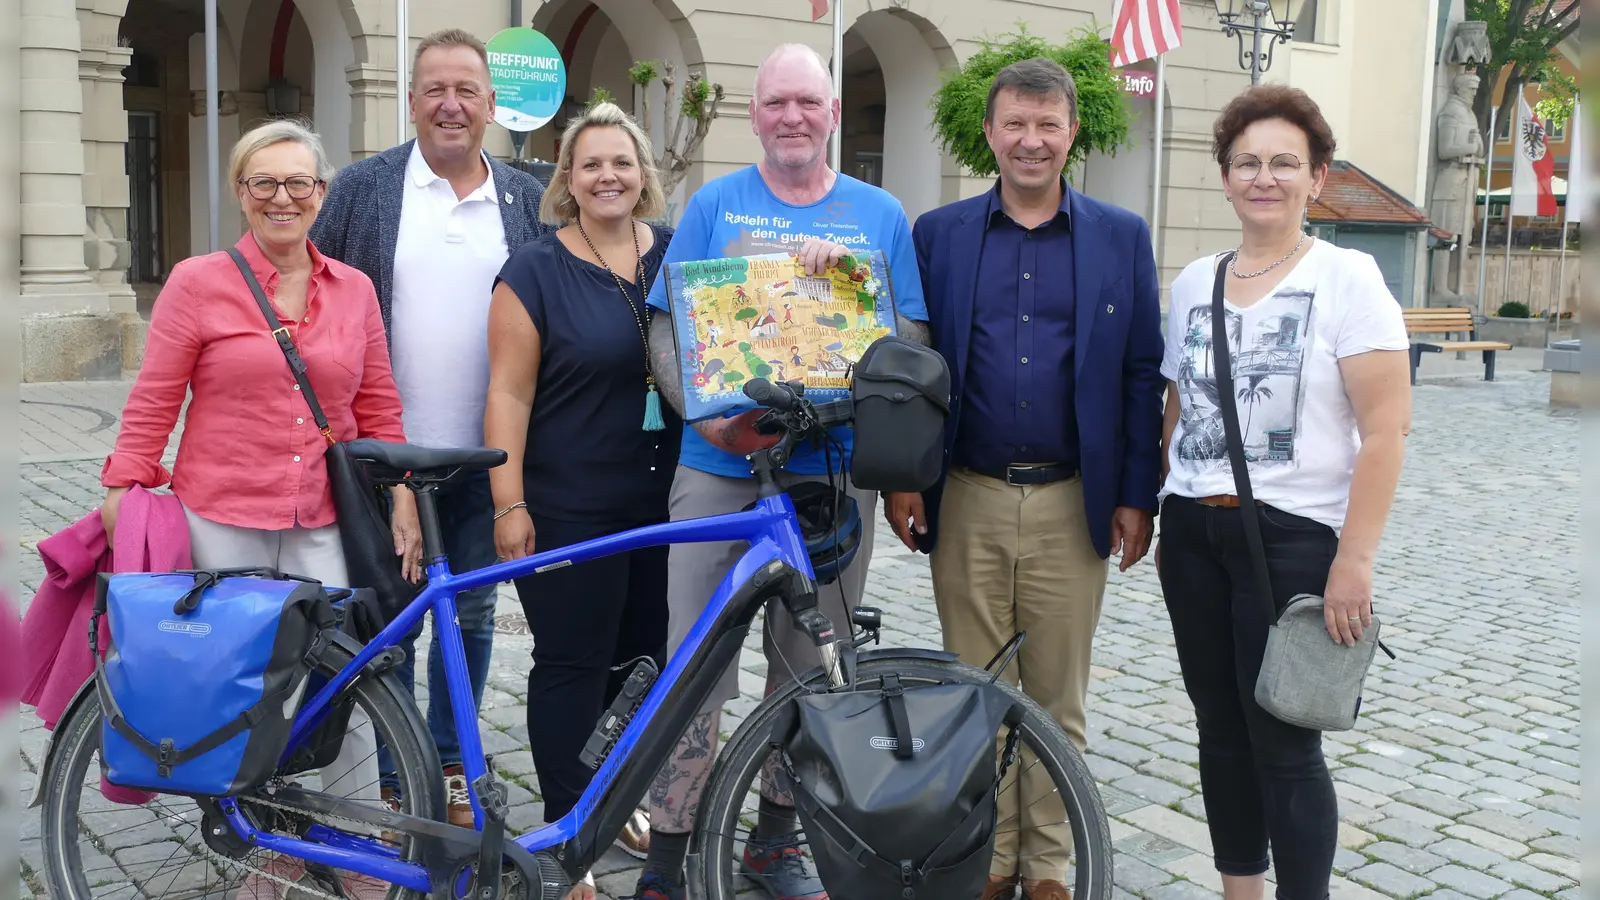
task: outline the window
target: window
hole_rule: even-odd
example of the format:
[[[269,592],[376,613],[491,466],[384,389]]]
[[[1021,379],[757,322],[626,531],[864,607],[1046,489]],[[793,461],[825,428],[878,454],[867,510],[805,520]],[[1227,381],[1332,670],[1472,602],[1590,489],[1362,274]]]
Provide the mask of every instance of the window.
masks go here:
[[[1319,41],[1318,17],[1320,0],[1302,0],[1301,9],[1294,26],[1294,40],[1314,43]]]
[[[1565,121],[1559,124],[1555,123],[1551,120],[1546,120],[1545,124],[1548,138],[1551,143],[1563,142],[1566,138],[1566,125]]]
[[[128,86],[160,88],[161,84],[161,72],[160,59],[135,49],[130,56],[129,64],[123,69],[124,84]]]

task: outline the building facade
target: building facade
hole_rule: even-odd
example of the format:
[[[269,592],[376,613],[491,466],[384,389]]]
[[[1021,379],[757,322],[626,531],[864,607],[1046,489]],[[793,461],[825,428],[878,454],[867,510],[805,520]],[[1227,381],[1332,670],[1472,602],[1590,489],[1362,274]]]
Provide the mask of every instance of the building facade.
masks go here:
[[[116,378],[139,365],[144,324],[167,271],[181,258],[210,250],[204,0],[32,0],[22,21],[22,303],[25,380]],[[650,128],[659,141],[664,129],[660,85],[641,97],[626,76],[635,60],[671,61],[679,75],[697,71],[726,90],[718,116],[674,199],[675,210],[698,185],[760,157],[746,112],[755,67],[776,42],[802,41],[831,57],[832,13],[812,22],[807,0],[408,0],[409,46],[437,27],[463,27],[486,39],[510,24],[531,25],[552,39],[566,61],[568,104],[575,110],[600,86],[638,113],[650,99]],[[844,0],[842,169],[895,193],[911,216],[987,189],[991,181],[967,176],[940,150],[928,105],[942,74],[978,50],[981,41],[1025,26],[1036,35],[1055,36],[1088,24],[1109,32],[1113,0]],[[218,139],[223,161],[240,132],[268,116],[296,114],[314,123],[337,166],[382,151],[401,140],[397,79],[397,0],[217,0]],[[1303,87],[1322,104],[1340,143],[1338,155],[1425,209],[1440,6],[1457,0],[1298,0],[1296,40],[1276,47],[1264,79]],[[1150,216],[1157,183],[1162,201],[1154,233],[1164,286],[1189,260],[1235,243],[1238,224],[1221,194],[1209,131],[1219,107],[1250,83],[1237,38],[1222,35],[1211,0],[1182,0],[1184,45],[1167,55],[1165,88],[1158,97],[1131,94],[1133,147],[1089,162],[1075,178],[1080,190]],[[245,229],[231,190],[220,191],[220,243],[229,246]],[[561,117],[527,138],[522,157],[553,159]],[[510,133],[491,124],[487,148],[500,158],[513,155]],[[1162,105],[1163,135],[1157,166],[1154,129],[1157,103]]]

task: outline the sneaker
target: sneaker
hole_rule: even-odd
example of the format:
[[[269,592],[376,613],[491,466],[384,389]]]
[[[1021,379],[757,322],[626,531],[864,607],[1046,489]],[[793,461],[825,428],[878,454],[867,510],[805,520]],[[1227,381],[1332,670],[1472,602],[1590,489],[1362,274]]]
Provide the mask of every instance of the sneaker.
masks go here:
[[[686,900],[685,887],[655,873],[646,872],[641,874],[636,886],[635,893],[625,900]]]
[[[462,765],[452,765],[444,768],[447,802],[447,820],[449,824],[470,829],[476,829],[468,786]]]
[[[763,888],[776,900],[827,900],[828,896],[810,861],[804,855],[801,849],[800,832],[795,832],[767,838],[752,833],[746,844],[741,867],[742,874]]]

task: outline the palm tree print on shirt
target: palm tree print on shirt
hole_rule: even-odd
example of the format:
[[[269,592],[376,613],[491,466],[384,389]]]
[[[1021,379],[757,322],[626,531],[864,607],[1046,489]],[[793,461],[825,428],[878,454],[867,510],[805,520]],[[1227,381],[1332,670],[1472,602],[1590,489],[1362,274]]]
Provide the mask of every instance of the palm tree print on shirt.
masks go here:
[[[1314,291],[1293,288],[1273,294],[1241,313],[1227,308],[1227,340],[1235,396],[1228,398],[1240,413],[1246,460],[1265,465],[1294,465],[1304,352],[1310,330]],[[1228,468],[1226,438],[1212,358],[1212,315],[1209,303],[1189,308],[1178,371],[1178,388],[1183,403],[1177,440],[1179,463],[1192,470],[1215,467]]]

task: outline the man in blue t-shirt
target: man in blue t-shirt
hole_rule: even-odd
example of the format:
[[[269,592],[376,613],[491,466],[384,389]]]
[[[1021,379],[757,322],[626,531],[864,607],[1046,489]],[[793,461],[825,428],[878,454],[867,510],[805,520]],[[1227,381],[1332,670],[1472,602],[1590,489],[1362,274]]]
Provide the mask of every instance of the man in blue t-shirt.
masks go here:
[[[749,113],[764,151],[764,161],[709,182],[691,196],[663,263],[796,252],[810,275],[818,274],[850,252],[883,250],[893,281],[899,335],[927,344],[927,317],[909,222],[900,202],[883,190],[832,170],[827,163],[828,136],[838,127],[840,111],[826,63],[808,46],[790,43],[777,48],[758,69]],[[721,706],[738,695],[736,665],[693,721],[651,792],[651,846],[635,895],[643,900],[678,900],[684,896],[682,867],[694,814],[713,762]],[[747,454],[777,442],[753,431],[757,410],[686,425],[670,503],[673,521],[736,512],[758,499]],[[862,595],[870,559],[876,495],[848,485],[849,428],[834,432],[839,443],[827,451],[809,441],[797,447],[779,482],[828,481],[847,488],[861,510],[863,534],[858,552],[837,581],[818,590],[821,610],[842,630]],[[743,872],[779,900],[819,900],[827,895],[802,853],[794,807],[762,797],[758,823],[746,843]],[[669,567],[670,651],[676,651],[726,573],[746,548],[742,542],[680,544],[672,547]],[[766,615],[767,690],[820,663],[815,647],[781,612]],[[670,316],[653,315],[650,337],[654,376],[666,400],[681,412],[683,393]],[[648,302],[659,311],[669,310],[662,277],[655,279]]]

